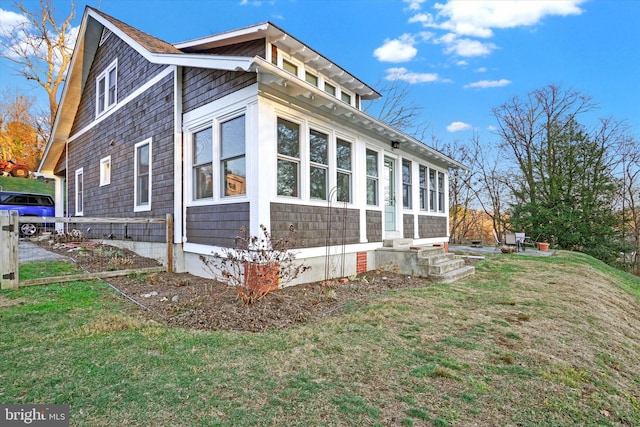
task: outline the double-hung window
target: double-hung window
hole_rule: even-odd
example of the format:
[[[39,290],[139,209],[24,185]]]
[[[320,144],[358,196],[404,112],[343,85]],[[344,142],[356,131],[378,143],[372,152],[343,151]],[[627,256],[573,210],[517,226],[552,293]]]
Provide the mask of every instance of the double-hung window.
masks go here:
[[[438,210],[439,212],[443,212],[445,211],[445,207],[444,178],[444,173],[440,172],[438,172]]]
[[[310,181],[310,199],[327,200],[328,160],[328,135],[324,133],[314,130],[310,130],[309,135]]]
[[[378,156],[377,152],[370,150],[366,150],[366,189],[367,205],[377,205],[378,203]]]
[[[412,187],[411,173],[412,167],[411,161],[403,160],[402,163],[402,177],[403,185],[402,183],[403,197],[403,207],[410,209],[412,206],[412,199],[411,195]]]
[[[243,195],[246,194],[245,130],[245,116],[243,115],[221,123],[220,128],[221,161],[222,183],[222,195],[227,196]]]
[[[134,211],[145,211],[151,209],[151,138],[135,145],[134,160],[134,164],[135,168],[134,173],[135,179],[134,196],[135,200]]]
[[[193,200],[209,199],[213,197],[213,171],[212,164],[213,160],[212,155],[212,128],[208,127],[195,133],[192,138],[192,164],[193,172],[192,176],[193,184]]]
[[[427,185],[428,177],[428,168],[421,165],[419,168],[419,179],[420,193],[419,191],[420,197],[420,210],[428,210],[428,189]]]
[[[434,212],[437,208],[436,203],[436,173],[434,169],[429,169],[429,210]]]
[[[75,215],[81,216],[83,213],[84,186],[83,179],[83,168],[81,168],[76,170],[75,175]]]
[[[351,202],[352,163],[351,158],[351,154],[352,150],[350,142],[339,139],[336,140],[336,155],[337,177],[337,201],[342,202]]]
[[[278,117],[277,126],[277,143],[278,147],[277,170],[277,194],[281,196],[299,197],[300,154],[300,125]]]
[[[100,115],[116,104],[117,100],[117,60],[108,65],[110,66],[97,77],[96,92],[96,114]]]

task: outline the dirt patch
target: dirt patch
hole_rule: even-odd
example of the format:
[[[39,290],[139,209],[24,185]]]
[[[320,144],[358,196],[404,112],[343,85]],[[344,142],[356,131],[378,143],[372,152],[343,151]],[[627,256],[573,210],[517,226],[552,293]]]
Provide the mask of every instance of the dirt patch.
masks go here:
[[[4,297],[3,295],[0,295],[0,309],[17,305],[21,305],[25,303],[26,301],[25,299],[19,298],[12,299]]]
[[[149,313],[152,318],[177,327],[219,330],[239,330],[256,332],[274,328],[283,328],[302,323],[318,321],[326,317],[340,313],[347,308],[390,290],[408,289],[429,286],[432,282],[427,278],[407,276],[390,271],[378,270],[361,274],[348,280],[325,283],[320,282],[288,287],[274,291],[252,305],[246,305],[240,300],[236,289],[215,280],[207,279],[184,273],[158,273],[136,274],[106,279],[108,283]],[[158,265],[155,261],[141,257],[130,251],[92,242],[83,244],[47,245],[47,249],[68,257],[82,269],[91,272],[125,269],[133,269]]]

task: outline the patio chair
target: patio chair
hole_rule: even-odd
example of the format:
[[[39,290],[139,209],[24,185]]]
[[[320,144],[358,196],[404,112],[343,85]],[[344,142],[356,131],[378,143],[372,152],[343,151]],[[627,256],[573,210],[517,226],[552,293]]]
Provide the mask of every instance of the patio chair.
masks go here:
[[[515,233],[506,233],[505,236],[505,240],[504,244],[508,246],[516,246],[516,248],[518,248],[518,244]]]
[[[526,238],[525,233],[514,233],[515,237],[517,251],[525,251],[525,242]]]

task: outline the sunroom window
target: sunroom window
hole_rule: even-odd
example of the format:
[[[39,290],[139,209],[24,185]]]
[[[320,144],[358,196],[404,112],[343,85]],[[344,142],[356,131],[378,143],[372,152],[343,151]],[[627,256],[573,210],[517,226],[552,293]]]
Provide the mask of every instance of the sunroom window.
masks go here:
[[[412,208],[412,199],[411,195],[412,189],[412,179],[411,174],[412,170],[412,166],[411,162],[407,160],[402,160],[402,180],[403,202],[403,207],[408,209]]]
[[[246,173],[245,150],[245,116],[243,115],[221,123],[220,128],[221,152],[221,167],[224,196],[233,196],[246,194]]]
[[[300,149],[300,125],[278,117],[277,126],[277,141],[278,147],[277,170],[277,194],[281,196],[299,197]]]
[[[352,163],[351,156],[351,143],[337,138],[336,147],[337,182],[337,201],[342,202],[351,202]]]
[[[370,150],[366,150],[366,166],[367,184],[366,182],[367,204],[370,205],[377,205],[378,203],[378,156],[377,152]]]
[[[309,135],[310,149],[310,198],[316,199],[326,200],[327,196],[328,162],[328,135],[324,133],[315,130],[311,130]]]
[[[193,199],[196,200],[211,198],[213,197],[212,142],[212,128],[209,127],[193,134],[192,147],[193,183]]]

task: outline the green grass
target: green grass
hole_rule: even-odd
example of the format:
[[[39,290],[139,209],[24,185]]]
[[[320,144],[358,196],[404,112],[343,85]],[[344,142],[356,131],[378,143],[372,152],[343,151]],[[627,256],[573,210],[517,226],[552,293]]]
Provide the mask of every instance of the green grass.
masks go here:
[[[262,333],[199,331],[168,327],[151,321],[102,282],[78,282],[0,291],[0,403],[69,403],[71,410],[71,425],[254,426],[272,425],[303,426],[317,425],[352,426],[400,425],[455,426],[473,425],[584,426],[640,425],[640,374],[640,280],[579,254],[560,253],[551,258],[496,257],[478,264],[477,275],[456,283],[385,294],[318,323]],[[20,268],[25,280],[45,274],[56,275],[70,267],[61,262]]]
[[[7,191],[18,191],[34,193],[54,195],[55,191],[54,183],[45,183],[39,180],[31,179],[8,177],[0,177],[0,189]]]

